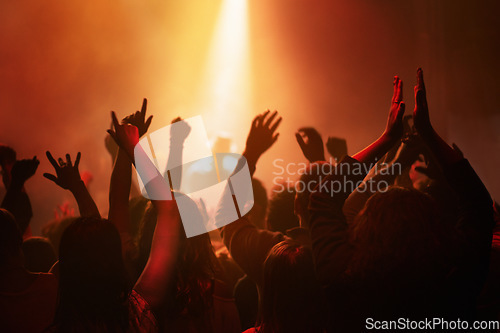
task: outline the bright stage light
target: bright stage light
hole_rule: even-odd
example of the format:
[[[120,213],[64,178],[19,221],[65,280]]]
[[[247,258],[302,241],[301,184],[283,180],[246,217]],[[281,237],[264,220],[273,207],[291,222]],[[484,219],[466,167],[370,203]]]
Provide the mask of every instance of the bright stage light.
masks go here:
[[[241,115],[248,115],[251,109],[250,100],[249,54],[248,39],[247,0],[223,0],[222,5],[215,29],[207,62],[205,76],[202,82],[200,94],[201,95],[199,107],[207,127],[220,131],[225,131],[240,136],[240,128],[242,121],[249,121]]]

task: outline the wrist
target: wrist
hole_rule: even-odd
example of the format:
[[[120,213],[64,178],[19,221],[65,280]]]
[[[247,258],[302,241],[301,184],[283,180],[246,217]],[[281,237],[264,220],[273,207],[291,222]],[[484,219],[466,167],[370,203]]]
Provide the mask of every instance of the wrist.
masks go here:
[[[10,181],[10,183],[8,187],[12,190],[20,190],[23,188],[25,181],[25,180],[13,178],[11,178]]]
[[[80,180],[73,183],[72,183],[68,189],[74,194],[76,193],[80,193],[84,190],[86,190],[86,187],[84,182],[80,178]]]
[[[261,155],[246,148],[245,149],[242,155],[246,158],[248,165],[253,164],[255,165],[260,157],[260,156]]]

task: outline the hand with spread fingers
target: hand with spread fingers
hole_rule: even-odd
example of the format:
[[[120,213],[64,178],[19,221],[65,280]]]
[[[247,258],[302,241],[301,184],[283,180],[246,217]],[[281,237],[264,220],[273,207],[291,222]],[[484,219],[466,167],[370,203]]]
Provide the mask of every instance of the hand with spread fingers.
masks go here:
[[[247,138],[245,151],[244,155],[249,159],[249,158],[256,162],[264,152],[268,150],[277,140],[280,134],[275,132],[282,120],[281,116],[276,119],[278,115],[278,111],[271,112],[268,110],[262,114],[255,117],[252,123],[250,131]]]
[[[121,121],[122,125],[129,124],[134,126],[138,128],[139,137],[142,137],[146,133],[150,126],[152,121],[153,115],[149,116],[146,121],[147,99],[144,97],[142,106],[140,111],[137,111],[126,117]]]
[[[47,151],[46,154],[49,161],[55,169],[56,175],[45,173],[42,175],[46,178],[52,181],[63,189],[72,190],[79,186],[82,182],[78,168],[81,156],[80,151],[77,155],[74,165],[72,163],[70,155],[66,153],[66,162],[62,158],[58,158],[57,163],[49,151]]]
[[[129,157],[133,160],[134,152],[134,148],[139,141],[140,135],[139,129],[135,126],[128,123],[122,124],[119,123],[114,111],[111,111],[111,114],[114,130],[112,129],[106,130],[119,146],[121,148],[125,150]]]

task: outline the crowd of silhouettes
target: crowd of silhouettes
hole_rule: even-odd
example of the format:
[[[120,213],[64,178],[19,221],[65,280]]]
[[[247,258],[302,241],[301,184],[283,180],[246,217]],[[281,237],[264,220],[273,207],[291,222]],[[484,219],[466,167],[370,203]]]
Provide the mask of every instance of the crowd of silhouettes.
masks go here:
[[[32,177],[37,177],[38,158],[19,159],[13,147],[0,144],[0,164],[6,193],[0,208],[0,332],[287,332],[363,332],[368,318],[389,322],[404,318],[415,320],[437,318],[472,322],[476,320],[496,321],[500,320],[500,210],[458,147],[445,142],[432,126],[422,71],[418,69],[414,91],[415,107],[412,115],[405,115],[402,80],[396,76],[386,126],[379,138],[358,153],[349,156],[345,139],[330,137],[326,143],[314,128],[297,126],[296,141],[308,163],[295,183],[284,183],[267,190],[268,185],[253,177],[259,158],[278,141],[278,129],[282,119],[275,110],[256,115],[250,127],[242,157],[247,164],[252,178],[254,205],[247,214],[217,230],[186,238],[176,200],[147,199],[134,184],[132,175],[136,159],[136,145],[149,129],[153,116],[146,116],[147,102],[144,98],[141,110],[119,120],[114,112],[105,142],[113,161],[109,192],[109,213],[103,217],[87,188],[90,175],[79,172],[80,152],[56,158],[47,150],[46,155],[55,172],[42,174],[47,180],[46,186],[57,186],[72,192],[79,212],[73,212],[67,203],[60,206],[55,220],[49,221],[41,228],[42,236],[32,237],[30,221],[34,214],[25,184]],[[144,187],[148,194],[181,192],[169,184],[167,174],[157,173]],[[184,195],[195,220],[207,219],[203,203]],[[171,142],[171,154],[182,156],[183,141],[189,134],[189,125],[182,125],[178,142]],[[325,145],[331,158],[325,158]]]

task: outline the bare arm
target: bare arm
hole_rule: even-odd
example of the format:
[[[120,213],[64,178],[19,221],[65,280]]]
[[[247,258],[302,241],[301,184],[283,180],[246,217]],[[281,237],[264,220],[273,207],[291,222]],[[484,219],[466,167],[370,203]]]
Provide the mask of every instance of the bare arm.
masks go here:
[[[2,203],[1,207],[10,211],[15,217],[15,219],[23,235],[28,228],[30,221],[33,215],[31,204],[29,197],[25,190],[24,185],[27,180],[34,175],[39,164],[39,161],[36,156],[32,159],[19,160],[15,162],[10,173],[10,182],[7,187],[7,191]],[[8,172],[5,168],[3,172]]]
[[[129,246],[132,236],[130,232],[129,198],[131,186],[132,164],[124,148],[120,147],[114,165],[110,183],[109,202],[110,206],[108,220],[115,225],[120,233],[122,241],[122,248],[125,254]],[[152,121],[152,115],[146,120],[147,99],[143,99],[142,109],[126,117],[122,120],[122,124],[131,124],[137,127],[139,136],[145,135]]]
[[[139,133],[137,127],[128,124],[120,125],[113,111],[112,115],[114,130],[107,131],[134,162],[140,158],[144,168],[148,172],[147,176],[150,181],[143,181],[147,192],[150,197],[162,197],[166,200],[151,200],[158,212],[158,219],[153,238],[150,255],[147,264],[135,285],[134,289],[144,297],[150,306],[154,308],[159,306],[163,301],[168,286],[173,277],[178,250],[181,228],[181,221],[177,206],[170,193],[170,186],[139,146],[135,149],[139,139]]]

